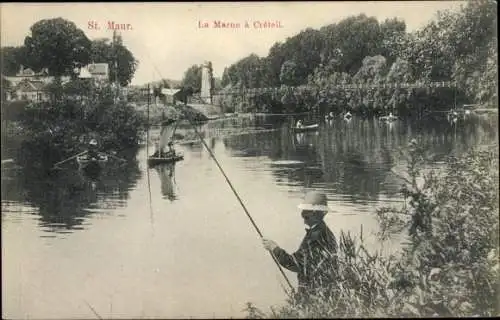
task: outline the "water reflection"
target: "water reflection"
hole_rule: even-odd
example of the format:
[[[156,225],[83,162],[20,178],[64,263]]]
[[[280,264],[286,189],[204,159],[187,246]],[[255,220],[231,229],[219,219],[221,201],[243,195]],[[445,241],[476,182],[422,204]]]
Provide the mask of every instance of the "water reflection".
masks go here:
[[[272,304],[281,304],[284,296],[279,283],[281,277],[246,218],[239,203],[203,145],[198,141],[190,145],[179,146],[186,159],[173,166],[162,166],[151,170],[139,180],[142,171],[147,172],[147,149],[142,149],[123,167],[108,167],[94,180],[75,170],[66,170],[49,175],[30,169],[2,171],[2,229],[6,296],[6,313],[9,318],[91,318],[95,315],[83,302],[88,300],[103,318],[230,318],[241,318],[245,301],[253,301],[263,309]],[[428,145],[433,165],[440,166],[440,161],[449,155],[462,153],[472,146],[497,143],[497,120],[478,122],[459,120],[453,127],[445,121],[440,123],[399,121],[389,124],[373,119],[352,119],[348,124],[341,118],[321,125],[318,132],[295,135],[286,120],[258,119],[241,121],[242,126],[275,127],[276,131],[252,133],[246,132],[221,139],[206,132],[206,141],[264,234],[273,237],[285,248],[293,250],[304,231],[300,217],[294,214],[306,188],[324,190],[336,211],[348,215],[328,215],[328,223],[336,235],[342,230],[357,234],[362,224],[369,249],[380,249],[379,244],[370,234],[379,230],[373,213],[377,207],[401,200],[398,191],[402,181],[393,172],[395,166],[405,166],[399,150],[406,151],[408,140],[415,138]],[[71,232],[82,227],[86,229],[69,237],[59,236],[53,232]],[[226,127],[239,126],[240,120],[233,119]],[[39,239],[48,235],[57,236],[52,239]],[[384,243],[384,248],[390,251],[390,244]],[[112,213],[105,208],[119,208]],[[92,227],[84,226],[92,221]]]
[[[175,176],[175,163],[171,163],[169,164],[162,164],[155,166],[155,170],[158,174],[161,184],[161,193],[165,199],[172,201],[177,200],[176,190],[175,185],[176,187]]]
[[[46,231],[55,232],[66,232],[63,230],[72,230],[81,229],[86,217],[97,212],[103,213],[107,210],[125,206],[129,192],[135,185],[141,174],[136,159],[130,159],[123,166],[113,165],[104,165],[98,175],[90,175],[72,166],[47,172],[30,168],[21,169],[15,176],[2,174],[2,203],[12,201],[34,207],[38,209],[35,213],[39,216],[39,223]]]
[[[441,163],[447,156],[462,153],[475,146],[495,139],[496,129],[492,122],[480,124],[472,119],[457,122],[450,126],[445,123],[397,121],[387,123],[374,119],[362,119],[354,117],[348,121],[341,119],[332,120],[324,123],[318,132],[296,134],[285,125],[279,131],[267,134],[267,139],[256,134],[228,137],[224,139],[224,144],[233,156],[253,157],[266,155],[272,160],[271,167],[278,183],[285,183],[291,186],[301,186],[305,188],[324,188],[336,198],[343,194],[350,202],[366,204],[372,201],[377,201],[382,194],[391,197],[398,195],[403,181],[390,170],[404,162],[408,143],[413,137],[428,148],[428,157],[434,163]]]

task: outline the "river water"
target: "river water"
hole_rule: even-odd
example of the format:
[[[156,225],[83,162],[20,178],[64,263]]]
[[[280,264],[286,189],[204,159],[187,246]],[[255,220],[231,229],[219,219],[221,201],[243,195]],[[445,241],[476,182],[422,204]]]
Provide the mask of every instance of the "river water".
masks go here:
[[[174,166],[147,169],[145,147],[139,150],[134,160],[122,166],[108,165],[98,178],[89,178],[72,167],[47,177],[28,170],[2,170],[2,302],[4,318],[59,319],[82,318],[135,318],[191,318],[242,317],[246,301],[250,301],[265,310],[284,301],[284,281],[217,166],[201,143],[194,141],[177,147],[185,158]],[[394,251],[398,249],[398,239],[380,243],[374,235],[378,228],[374,213],[377,207],[402,204],[399,192],[402,181],[399,175],[406,164],[399,151],[405,151],[409,140],[415,138],[429,147],[430,167],[440,169],[446,156],[460,154],[475,146],[498,144],[497,118],[460,119],[457,123],[400,121],[390,124],[353,118],[349,123],[341,120],[321,124],[318,133],[293,134],[285,120],[267,118],[238,118],[211,123],[202,127],[207,142],[263,234],[290,251],[296,249],[305,232],[297,207],[306,190],[315,189],[326,191],[332,211],[325,220],[336,235],[342,230],[358,236],[362,227],[366,244],[373,250]],[[286,271],[292,283],[296,284],[295,275]],[[182,135],[192,129],[178,129]],[[251,128],[264,131],[252,133]]]

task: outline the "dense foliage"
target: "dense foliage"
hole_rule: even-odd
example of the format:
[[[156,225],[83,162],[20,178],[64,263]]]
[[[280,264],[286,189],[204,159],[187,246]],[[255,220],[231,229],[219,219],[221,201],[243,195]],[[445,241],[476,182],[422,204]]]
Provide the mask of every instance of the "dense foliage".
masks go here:
[[[0,53],[2,60],[1,67],[3,76],[14,76],[19,70],[21,65],[28,67],[37,72],[46,68],[51,76],[75,75],[74,70],[92,62],[109,64],[110,81],[114,82],[116,75],[122,86],[128,85],[132,79],[137,68],[138,62],[123,43],[121,36],[116,36],[114,45],[107,39],[89,40],[83,31],[72,22],[61,18],[39,20],[30,27],[31,34],[26,37],[22,46],[16,47],[2,47]]]
[[[24,108],[14,114],[10,114],[10,121],[15,123],[22,128],[21,134],[22,141],[18,141],[19,152],[17,156],[19,163],[25,165],[29,164],[48,168],[56,162],[74,154],[83,151],[91,138],[97,138],[103,151],[118,151],[137,146],[140,131],[146,123],[144,117],[124,101],[115,102],[115,90],[110,86],[98,87],[86,80],[76,80],[63,85],[55,83],[48,89],[51,95],[51,101],[25,104]]]
[[[27,60],[29,64],[33,69],[38,71],[44,68],[48,68],[53,75],[60,76],[71,72],[73,68],[85,65],[90,62],[90,41],[86,36],[82,30],[78,28],[73,22],[59,18],[39,21],[30,27],[31,34],[26,37],[24,43],[26,50]]]
[[[492,151],[472,151],[461,159],[450,158],[445,172],[422,174],[421,168],[424,162],[424,149],[415,141],[411,141],[408,165],[409,184],[402,191],[408,201],[400,208],[393,207],[379,209],[377,214],[381,224],[381,236],[400,234],[402,230],[408,233],[407,241],[402,244],[401,253],[387,257],[364,248],[362,237],[360,242],[349,235],[340,234],[339,267],[335,287],[332,291],[319,293],[312,297],[309,304],[300,304],[292,297],[285,306],[275,309],[267,315],[251,304],[247,306],[248,318],[271,317],[276,318],[362,317],[496,316],[500,314],[498,300],[500,284],[498,198],[499,194],[498,175],[498,148]],[[419,177],[423,177],[423,183],[419,183]]]
[[[113,44],[111,40],[106,38],[92,41],[91,46],[91,60],[95,62],[104,63],[109,63],[109,70],[110,82],[114,82],[116,78],[117,78],[121,86],[127,86],[131,81],[139,63],[134,57],[127,47],[123,45],[122,37],[118,34],[115,38],[115,43]]]
[[[309,100],[305,105],[306,109],[318,108],[322,111],[343,111],[347,109],[361,113],[379,113],[387,109],[396,110],[401,114],[411,114],[422,113],[421,106],[434,110],[444,108],[448,109],[456,103],[476,103],[496,106],[497,93],[496,88],[497,66],[496,4],[492,1],[471,1],[456,12],[448,11],[440,12],[435,19],[419,30],[407,34],[405,22],[397,19],[388,19],[382,22],[363,14],[346,18],[340,22],[323,27],[319,30],[307,29],[281,43],[276,43],[271,47],[268,56],[260,58],[253,53],[225,69],[221,83],[226,89],[292,86],[306,85],[317,89],[297,92],[292,96],[245,98],[228,98],[220,103],[227,106],[236,103],[239,110],[268,111],[272,109],[295,111],[300,107],[304,107],[304,99]],[[457,81],[457,88],[401,89],[373,89],[339,90],[333,86],[344,83],[369,84],[391,84],[422,81]],[[304,97],[313,95],[314,99]]]

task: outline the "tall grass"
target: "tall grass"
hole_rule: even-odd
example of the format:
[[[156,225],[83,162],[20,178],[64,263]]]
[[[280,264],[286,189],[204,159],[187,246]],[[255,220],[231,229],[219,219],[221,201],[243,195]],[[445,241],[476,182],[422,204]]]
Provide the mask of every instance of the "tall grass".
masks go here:
[[[383,208],[377,211],[381,239],[404,230],[409,234],[398,255],[385,256],[366,250],[362,236],[358,239],[342,232],[339,237],[339,269],[330,271],[336,273],[337,280],[330,289],[311,295],[307,303],[303,303],[295,297],[291,297],[284,306],[274,307],[266,314],[250,304],[252,312],[248,312],[248,317],[297,318],[356,317],[413,317],[436,316],[499,316],[499,276],[498,239],[499,235],[498,186],[498,147],[491,151],[472,151],[460,158],[450,158],[445,171],[439,174],[432,172],[423,176],[421,169],[424,162],[424,151],[416,141],[411,141],[407,170],[410,179],[402,191],[407,201],[401,208]],[[424,183],[417,183],[422,176]]]

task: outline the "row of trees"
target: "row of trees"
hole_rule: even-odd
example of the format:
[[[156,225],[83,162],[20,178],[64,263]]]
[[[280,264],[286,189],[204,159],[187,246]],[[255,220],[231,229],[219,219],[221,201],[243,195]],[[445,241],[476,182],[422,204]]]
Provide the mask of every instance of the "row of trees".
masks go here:
[[[28,67],[38,72],[47,67],[49,74],[57,77],[65,75],[74,75],[74,69],[79,68],[93,62],[98,63],[109,63],[110,81],[113,82],[117,79],[121,86],[125,86],[130,83],[137,68],[138,61],[123,43],[121,36],[117,35],[113,41],[107,38],[91,40],[73,22],[60,18],[41,20],[32,25],[30,29],[31,34],[25,37],[24,44],[18,47],[2,47],[0,54],[2,58],[1,70],[3,75],[14,75],[18,72],[21,65]]]
[[[320,107],[331,108],[337,106],[337,111],[348,109],[361,112],[378,112],[388,108],[408,112],[421,104],[431,109],[442,106],[448,108],[455,103],[469,103],[492,104],[497,100],[496,83],[498,61],[496,53],[497,40],[496,29],[496,5],[490,1],[471,1],[456,12],[448,11],[438,13],[437,17],[423,28],[411,33],[406,32],[406,22],[396,19],[388,19],[380,23],[375,18],[364,15],[353,16],[317,30],[307,29],[281,43],[276,43],[271,47],[268,55],[262,58],[252,54],[225,69],[221,84],[226,88],[249,88],[312,85],[318,88],[313,99],[307,97],[310,93],[300,92],[292,96],[288,95],[264,99],[267,103],[262,103],[262,97],[252,100],[244,98],[233,98],[221,102],[226,105],[237,104],[242,108],[262,111],[282,109],[296,111],[300,108],[310,109]],[[457,90],[374,90],[340,91],[332,87],[343,82],[354,83],[386,83],[446,81],[457,81]],[[310,102],[304,105],[304,99]]]

